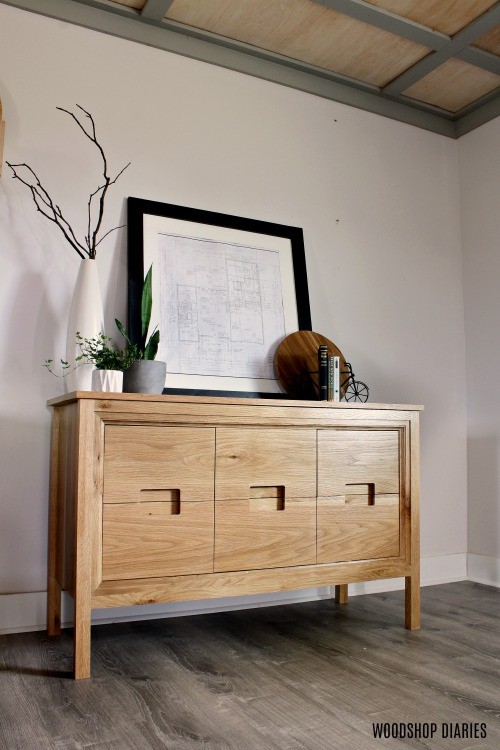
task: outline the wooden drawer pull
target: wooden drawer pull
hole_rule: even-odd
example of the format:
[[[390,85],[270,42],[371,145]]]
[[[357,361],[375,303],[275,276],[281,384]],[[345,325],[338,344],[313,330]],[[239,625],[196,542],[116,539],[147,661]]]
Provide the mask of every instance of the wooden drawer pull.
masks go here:
[[[281,511],[285,511],[285,487],[281,485],[275,486],[251,486],[250,488],[249,499],[266,499],[264,500],[276,499],[276,510]]]
[[[375,483],[346,483],[346,487],[366,487],[366,493],[365,497],[367,497],[368,505],[375,505]]]
[[[140,489],[140,502],[156,502],[171,503],[171,515],[180,515],[180,489],[176,488],[161,489],[155,488],[153,489]]]

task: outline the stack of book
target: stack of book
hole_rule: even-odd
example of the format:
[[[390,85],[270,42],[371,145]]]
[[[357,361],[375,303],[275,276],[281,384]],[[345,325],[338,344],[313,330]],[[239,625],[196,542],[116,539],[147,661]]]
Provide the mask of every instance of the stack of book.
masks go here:
[[[318,350],[319,387],[319,399],[337,402],[340,401],[340,356],[328,355],[328,347],[325,345],[321,345]]]

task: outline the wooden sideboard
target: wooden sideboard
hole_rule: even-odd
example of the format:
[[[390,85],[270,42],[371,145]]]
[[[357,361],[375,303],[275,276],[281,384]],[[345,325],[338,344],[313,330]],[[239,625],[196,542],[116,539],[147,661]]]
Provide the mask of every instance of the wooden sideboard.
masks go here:
[[[53,407],[51,453],[48,606],[48,633],[60,634],[62,589],[74,596],[74,677],[89,678],[91,609],[270,592],[335,584],[337,602],[347,601],[347,583],[404,576],[406,580],[405,625],[412,630],[419,627],[419,407],[279,400],[77,392],[48,402]]]

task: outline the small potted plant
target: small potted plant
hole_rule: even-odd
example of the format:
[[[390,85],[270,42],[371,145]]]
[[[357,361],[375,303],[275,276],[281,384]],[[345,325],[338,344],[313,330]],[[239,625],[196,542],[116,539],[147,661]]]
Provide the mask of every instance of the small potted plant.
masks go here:
[[[60,360],[63,377],[84,364],[92,364],[95,368],[92,373],[92,383],[91,387],[93,391],[122,392],[123,384],[123,374],[137,358],[137,348],[134,344],[125,349],[117,348],[112,340],[101,332],[97,336],[90,338],[85,338],[77,331],[76,336],[76,343],[79,349],[80,353],[75,359],[74,367],[68,361]],[[44,364],[51,373],[55,374],[52,359],[47,359]]]
[[[76,337],[81,353],[76,359],[76,362],[84,364],[93,364],[95,368],[92,373],[92,391],[122,392],[124,373],[132,364],[137,356],[137,347],[133,345],[125,349],[117,348],[109,337],[100,332],[96,337],[86,339],[77,332]]]
[[[166,363],[155,359],[157,354],[160,338],[160,333],[156,325],[151,334],[149,334],[152,306],[152,266],[150,266],[144,281],[141,300],[141,337],[138,343],[133,343],[121,322],[115,319],[116,326],[128,344],[128,351],[134,353],[134,361],[124,374],[123,391],[131,393],[146,393],[161,394],[165,385],[166,369]]]

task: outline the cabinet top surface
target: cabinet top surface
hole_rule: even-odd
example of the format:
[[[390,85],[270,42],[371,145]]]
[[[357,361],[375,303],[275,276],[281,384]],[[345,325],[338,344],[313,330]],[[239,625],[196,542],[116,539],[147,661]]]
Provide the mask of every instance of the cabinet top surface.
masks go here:
[[[190,404],[234,404],[254,406],[303,407],[325,409],[380,409],[414,411],[421,411],[424,407],[420,405],[411,405],[371,403],[293,400],[285,398],[237,398],[229,396],[204,396],[166,395],[77,391],[53,398],[47,402],[47,406],[58,406],[81,400],[139,402],[181,403]]]

